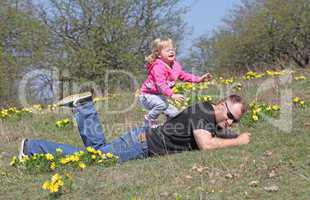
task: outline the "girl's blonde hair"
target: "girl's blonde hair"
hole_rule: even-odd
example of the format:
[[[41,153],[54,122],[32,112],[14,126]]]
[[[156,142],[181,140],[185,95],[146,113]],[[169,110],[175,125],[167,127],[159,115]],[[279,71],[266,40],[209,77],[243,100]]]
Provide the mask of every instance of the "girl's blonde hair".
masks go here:
[[[159,55],[161,50],[168,46],[170,46],[174,47],[174,43],[173,43],[172,39],[168,38],[160,39],[162,38],[156,38],[152,43],[152,53],[146,57],[145,56],[145,60],[147,63],[151,63],[157,59]]]

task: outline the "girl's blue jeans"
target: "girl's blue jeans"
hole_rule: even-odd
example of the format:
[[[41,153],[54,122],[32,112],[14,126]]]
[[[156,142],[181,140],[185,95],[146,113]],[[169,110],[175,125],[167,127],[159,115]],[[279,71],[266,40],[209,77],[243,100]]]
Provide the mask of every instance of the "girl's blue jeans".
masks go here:
[[[141,158],[146,158],[148,155],[148,148],[147,143],[145,137],[140,135],[143,134],[147,131],[147,128],[136,128],[126,133],[120,137],[114,140],[110,143],[106,143],[103,129],[100,123],[98,114],[94,106],[93,102],[90,101],[77,106],[74,110],[77,123],[80,135],[83,141],[85,147],[92,147],[105,153],[109,152],[115,155],[119,156],[120,161],[124,162],[129,160]],[[76,147],[66,144],[57,143],[45,140],[38,140],[28,139],[27,146],[27,154],[30,156],[35,154],[44,153],[44,154],[48,153],[55,154],[57,148],[62,149],[64,155],[72,154],[79,151],[83,150],[83,148]]]

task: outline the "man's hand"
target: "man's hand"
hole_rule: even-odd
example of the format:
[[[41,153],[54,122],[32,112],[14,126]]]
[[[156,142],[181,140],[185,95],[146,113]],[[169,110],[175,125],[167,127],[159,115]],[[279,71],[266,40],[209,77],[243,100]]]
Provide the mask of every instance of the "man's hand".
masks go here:
[[[243,133],[239,135],[237,139],[238,139],[240,145],[248,144],[250,141],[250,136],[251,134],[247,132],[245,133]]]
[[[203,75],[199,78],[201,78],[200,82],[203,82],[212,80],[213,76],[209,73],[207,73]]]
[[[183,95],[179,94],[174,94],[170,97],[174,100],[180,102],[184,100],[185,99]]]

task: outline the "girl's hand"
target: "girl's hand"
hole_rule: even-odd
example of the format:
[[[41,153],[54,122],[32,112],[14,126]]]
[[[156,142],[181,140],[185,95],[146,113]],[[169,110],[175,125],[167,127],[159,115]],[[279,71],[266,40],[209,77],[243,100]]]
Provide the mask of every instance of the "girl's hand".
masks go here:
[[[179,94],[174,94],[170,97],[174,100],[180,102],[184,100],[185,99],[183,95]]]
[[[200,82],[208,81],[212,80],[213,76],[209,73],[207,73],[202,76],[201,77],[201,81]]]

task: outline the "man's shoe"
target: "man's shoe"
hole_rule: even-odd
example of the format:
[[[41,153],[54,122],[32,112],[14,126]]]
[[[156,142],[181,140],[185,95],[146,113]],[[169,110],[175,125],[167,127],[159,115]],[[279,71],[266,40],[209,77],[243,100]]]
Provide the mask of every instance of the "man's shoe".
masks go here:
[[[21,161],[22,158],[27,156],[28,152],[28,148],[27,146],[28,140],[29,139],[26,138],[22,139],[22,140],[20,144],[19,153],[18,157]]]
[[[56,105],[59,106],[76,107],[78,103],[82,103],[88,101],[92,101],[92,93],[90,92],[84,92],[86,93],[82,93],[73,95],[66,97],[59,101]]]

